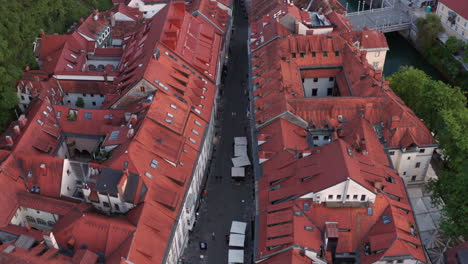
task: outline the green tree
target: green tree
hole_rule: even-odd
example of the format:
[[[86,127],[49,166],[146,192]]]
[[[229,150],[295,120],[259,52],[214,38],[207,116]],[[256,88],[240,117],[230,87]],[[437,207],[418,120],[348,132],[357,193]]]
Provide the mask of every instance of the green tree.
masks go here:
[[[397,95],[401,97],[409,107],[413,109],[418,115],[422,113],[421,109],[422,105],[426,103],[421,100],[428,84],[431,80],[431,78],[421,70],[406,66],[402,66],[397,72],[388,78],[390,85]]]
[[[449,52],[453,54],[457,53],[463,48],[464,44],[462,40],[460,40],[453,36],[449,37],[445,44],[445,45]]]
[[[445,204],[442,210],[443,216],[441,220],[441,227],[445,235],[452,237],[468,237],[468,227],[466,219],[468,219],[468,208],[465,204],[467,199],[466,191],[468,172],[468,138],[465,133],[468,129],[468,115],[467,100],[460,87],[453,87],[440,81],[434,81],[422,71],[409,67],[401,67],[397,73],[389,77],[391,87],[415,112],[436,135],[440,147],[443,151],[445,166],[443,170],[439,172],[438,179],[429,183],[428,187],[432,191],[434,203],[438,205]]]
[[[438,34],[444,30],[440,20],[439,16],[434,13],[428,13],[425,18],[421,18],[421,17],[416,20],[416,24],[418,29],[417,38],[422,45],[424,50],[430,48],[436,41]]]
[[[78,97],[75,104],[77,107],[83,108],[85,105],[84,99],[82,97]]]
[[[468,186],[468,165],[465,161],[465,167],[463,171],[456,173],[446,170],[439,171],[438,179],[434,181],[429,181],[428,188],[432,194],[432,201],[435,206],[443,206],[440,227],[444,234],[449,237],[457,238],[462,237],[466,239],[468,236],[468,211],[466,190],[466,186]]]
[[[65,33],[72,24],[77,22],[80,17],[89,15],[93,9],[97,8],[101,10],[105,10],[112,7],[112,0],[106,0],[17,0],[15,1],[1,1],[0,10],[0,129],[3,130],[14,117],[14,109],[17,104],[15,82],[20,78],[23,68],[28,65],[33,69],[38,68],[32,49],[32,45],[41,30],[48,34],[52,34],[56,33],[61,34]]]

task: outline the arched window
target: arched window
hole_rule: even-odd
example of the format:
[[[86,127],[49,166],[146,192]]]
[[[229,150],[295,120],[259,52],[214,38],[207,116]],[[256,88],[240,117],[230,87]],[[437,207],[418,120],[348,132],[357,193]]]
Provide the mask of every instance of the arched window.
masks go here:
[[[47,225],[45,221],[43,219],[39,218],[36,219],[36,220],[38,224],[43,225]]]
[[[30,216],[26,216],[26,220],[31,223],[36,223],[35,219],[34,218]]]
[[[55,222],[51,221],[47,221],[47,225],[50,227],[53,227],[55,224]]]

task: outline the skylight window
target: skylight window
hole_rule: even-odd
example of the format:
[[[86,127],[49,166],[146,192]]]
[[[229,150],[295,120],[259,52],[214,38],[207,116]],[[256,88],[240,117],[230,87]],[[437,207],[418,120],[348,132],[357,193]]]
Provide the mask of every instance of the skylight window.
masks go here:
[[[157,161],[153,159],[151,162],[150,166],[155,169],[157,168],[159,164],[158,161]]]
[[[197,126],[202,127],[202,125],[199,121],[195,120],[194,122]]]
[[[46,111],[41,112],[47,117],[48,116],[48,112]]]
[[[61,118],[61,113],[62,115],[61,111],[58,111],[57,114],[57,118]]]
[[[110,136],[109,139],[110,140],[116,140],[118,137],[120,133],[120,131],[113,131]]]
[[[90,112],[85,112],[84,114],[84,118],[86,119],[90,119],[88,120],[92,119],[92,113]]]
[[[149,178],[152,179],[153,177],[149,172],[145,172],[145,174],[144,175]]]
[[[37,123],[40,124],[41,126],[45,123],[39,119],[38,118]]]
[[[174,115],[170,113],[167,113],[167,117],[168,116],[172,118],[174,118]]]
[[[196,130],[194,129],[190,130],[193,131],[191,132],[198,136],[199,134],[200,133]]]
[[[48,106],[45,107],[47,108],[49,112],[52,112],[52,107]]]
[[[170,107],[174,109],[177,109],[177,106],[173,104],[171,104]]]
[[[387,224],[391,223],[391,217],[389,215],[385,215],[381,218],[383,219],[383,224]]]
[[[67,63],[67,67],[71,69],[75,69],[74,68],[72,65],[68,64]]]
[[[197,143],[195,139],[191,138],[189,138],[190,141],[195,144]]]
[[[70,54],[70,56],[76,59],[77,59],[77,56],[73,54]]]

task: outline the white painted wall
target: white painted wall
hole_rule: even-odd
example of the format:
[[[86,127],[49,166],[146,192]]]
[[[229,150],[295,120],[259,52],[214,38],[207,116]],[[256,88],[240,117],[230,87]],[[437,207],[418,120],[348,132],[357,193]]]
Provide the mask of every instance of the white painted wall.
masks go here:
[[[325,264],[328,262],[324,261],[317,256],[317,252],[313,251],[309,249],[305,249],[305,254],[308,258],[312,260],[314,264]]]
[[[118,12],[114,14],[115,21],[133,21],[135,20],[131,18],[124,14],[120,12]]]
[[[314,193],[312,192],[301,197],[301,199],[313,199],[313,201],[317,203],[328,202],[344,202],[344,204],[347,202],[375,202],[375,194],[353,180],[349,179],[330,187],[318,192]],[[365,199],[362,201],[361,199],[362,195],[365,195]],[[309,180],[313,182],[313,178]],[[332,198],[328,198],[331,194]],[[341,198],[337,197],[341,194]],[[358,195],[356,200],[355,195]]]
[[[102,94],[92,94],[70,93],[66,93],[64,97],[63,98],[63,105],[72,107],[76,107],[76,102],[79,97],[83,98],[85,104],[84,108],[93,109],[99,109],[106,97]]]
[[[17,210],[14,216],[10,222],[10,224],[24,226],[27,220],[26,216],[32,217],[36,220],[35,223],[29,220],[28,223],[30,226],[40,230],[51,230],[53,226],[49,226],[47,223],[50,221],[55,224],[58,219],[59,219],[59,215],[26,207],[20,206]],[[46,224],[44,225],[38,223],[37,219],[41,219],[45,221]]]
[[[367,50],[366,58],[368,62],[374,69],[378,69],[383,70],[384,65],[387,51],[389,49],[383,49],[379,50]],[[362,49],[365,50],[367,49]]]
[[[171,243],[170,250],[168,254],[167,263],[178,263],[178,260],[182,255],[187,244],[189,236],[189,230],[191,230],[195,221],[195,209],[196,201],[198,198],[201,190],[201,186],[206,169],[211,153],[214,131],[214,117],[216,108],[215,106],[211,114],[211,121],[208,126],[205,138],[192,176],[192,180],[187,192],[185,199],[181,208],[181,213],[179,218],[177,221],[177,226],[174,238]],[[192,196],[195,199],[187,199]]]
[[[398,171],[399,175],[404,179],[405,184],[413,182],[416,182],[426,181],[427,170],[431,160],[433,151],[435,150],[435,147],[430,147],[426,148],[422,147],[415,151],[403,151],[400,149],[389,149],[388,153],[393,165],[394,169]],[[419,168],[415,168],[418,162],[420,163]],[[424,148],[424,154],[419,152]],[[417,177],[413,181],[413,176]]]
[[[335,78],[334,75],[330,81],[330,77],[318,78],[308,78],[304,79],[303,85],[305,94],[305,97],[326,97],[328,93],[328,88],[333,88],[335,84]],[[313,96],[313,89],[317,89],[317,95]]]
[[[131,0],[128,4],[129,7],[138,8],[140,12],[142,12],[143,13],[145,18],[151,18],[160,11],[160,10],[166,6],[166,3],[150,4],[146,4],[141,0]]]
[[[70,157],[70,155],[68,151],[68,148],[65,141],[63,141],[58,148],[56,155],[56,156],[61,158],[66,159]],[[67,116],[63,117],[66,118],[66,117]],[[62,114],[63,116],[63,113]]]
[[[384,261],[380,260],[372,263],[377,264],[402,264],[400,263],[407,264],[423,264],[424,262],[419,261],[415,259],[404,259],[403,262],[399,262],[396,260],[386,260]]]

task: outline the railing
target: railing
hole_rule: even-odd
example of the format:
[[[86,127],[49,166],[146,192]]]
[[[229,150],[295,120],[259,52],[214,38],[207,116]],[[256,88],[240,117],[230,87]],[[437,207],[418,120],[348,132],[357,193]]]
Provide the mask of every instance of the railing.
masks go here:
[[[393,7],[384,7],[386,8],[369,9],[370,10],[361,11],[357,11],[349,13],[346,14],[347,17],[352,16],[358,15],[362,15],[366,14],[373,13],[383,12],[388,10],[392,10],[395,8]]]

